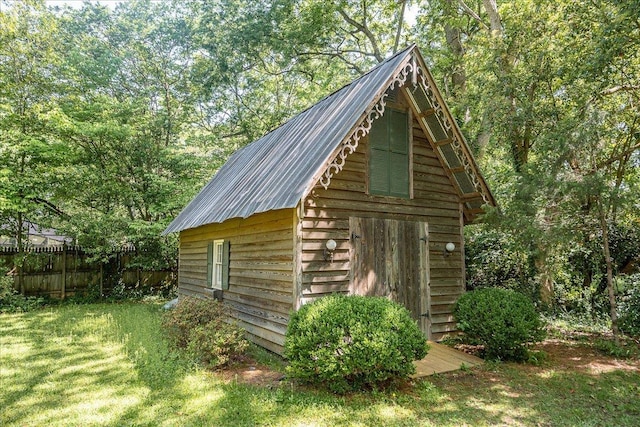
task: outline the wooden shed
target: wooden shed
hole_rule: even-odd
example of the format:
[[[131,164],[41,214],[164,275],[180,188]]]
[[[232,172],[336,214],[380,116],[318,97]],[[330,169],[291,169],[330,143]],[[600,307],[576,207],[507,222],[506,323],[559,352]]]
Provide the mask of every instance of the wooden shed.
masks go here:
[[[289,313],[306,303],[334,292],[386,296],[406,305],[428,338],[436,340],[455,329],[452,306],[465,289],[463,225],[474,220],[484,204],[494,205],[493,198],[460,132],[416,46],[410,46],[261,138],[236,152],[164,232],[180,232],[179,271],[179,295],[198,295],[217,298],[224,302],[255,343],[281,354]]]

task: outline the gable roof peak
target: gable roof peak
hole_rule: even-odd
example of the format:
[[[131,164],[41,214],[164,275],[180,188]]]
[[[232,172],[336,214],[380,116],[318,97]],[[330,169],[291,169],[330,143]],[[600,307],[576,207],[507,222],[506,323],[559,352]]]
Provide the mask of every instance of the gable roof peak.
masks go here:
[[[368,133],[374,120],[384,113],[385,99],[393,88],[403,87],[411,81],[414,92],[419,85],[432,96],[441,122],[445,122],[446,131],[452,133],[451,143],[455,142],[456,156],[463,157],[474,192],[482,196],[485,203],[494,201],[476,167],[460,131],[441,98],[414,43],[385,60],[357,79],[330,94],[270,132],[233,154],[214,176],[165,230],[164,234],[196,227],[211,223],[219,223],[231,218],[245,218],[257,213],[295,207],[318,185],[327,188],[333,175],[341,171],[348,155],[355,151],[359,140]],[[442,162],[446,165],[445,155],[438,151]]]

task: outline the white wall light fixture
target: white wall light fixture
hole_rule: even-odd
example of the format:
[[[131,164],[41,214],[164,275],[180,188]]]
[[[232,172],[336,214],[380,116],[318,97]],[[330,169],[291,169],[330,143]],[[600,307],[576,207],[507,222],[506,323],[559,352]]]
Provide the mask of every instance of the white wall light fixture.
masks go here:
[[[335,249],[336,249],[337,245],[336,241],[332,239],[328,239],[325,244],[325,248],[323,252],[323,256],[325,261],[333,262],[333,258]]]
[[[453,242],[450,242],[446,243],[443,253],[445,257],[448,256],[450,256],[452,253],[456,248],[455,244]]]

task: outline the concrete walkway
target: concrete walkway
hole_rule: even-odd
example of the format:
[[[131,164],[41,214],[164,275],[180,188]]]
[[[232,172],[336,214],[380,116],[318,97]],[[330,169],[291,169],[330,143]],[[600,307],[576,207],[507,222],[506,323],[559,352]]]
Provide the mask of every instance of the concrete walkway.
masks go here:
[[[434,374],[458,370],[464,365],[466,367],[471,367],[479,365],[483,363],[482,359],[444,345],[429,341],[428,342],[430,349],[427,355],[424,359],[413,362],[416,366],[416,372],[411,378],[418,378]]]

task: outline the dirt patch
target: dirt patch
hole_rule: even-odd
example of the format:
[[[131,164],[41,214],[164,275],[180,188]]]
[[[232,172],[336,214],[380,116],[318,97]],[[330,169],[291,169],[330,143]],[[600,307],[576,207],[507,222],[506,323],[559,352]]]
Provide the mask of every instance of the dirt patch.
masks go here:
[[[640,372],[640,357],[618,358],[604,354],[592,346],[596,340],[611,339],[613,338],[591,334],[574,334],[562,339],[548,339],[534,346],[532,350],[543,352],[544,358],[543,365],[547,368],[552,368],[558,370],[573,371],[596,375],[617,370],[633,372]],[[482,346],[456,344],[455,348],[466,353],[480,357]],[[524,369],[536,370],[536,366],[529,364],[519,364]],[[640,346],[635,353],[640,355]],[[626,345],[634,345],[629,343]]]
[[[581,340],[565,339],[548,339],[535,346],[533,350],[542,351],[546,356],[541,367],[529,364],[517,364],[519,369],[533,373],[545,371],[549,369],[557,371],[570,371],[579,372],[591,375],[598,375],[614,371],[640,372],[640,358],[621,359],[606,355],[591,346],[582,338]],[[217,371],[218,375],[226,381],[265,387],[278,387],[285,378],[284,373],[259,363],[247,356],[222,370]],[[470,377],[461,372],[451,374],[450,378],[460,376],[468,381],[478,380],[496,382],[500,379],[488,370]],[[456,349],[477,356],[482,347],[465,345],[455,345]],[[412,381],[407,381],[401,389],[411,387]]]
[[[616,370],[620,370],[634,372],[640,372],[640,362],[637,358],[621,359],[605,355],[583,343],[556,339],[549,339],[536,346],[536,349],[543,351],[547,355],[548,365],[559,370],[567,370],[580,372],[595,375],[610,372]]]
[[[284,374],[267,366],[258,363],[250,357],[246,357],[221,370],[216,371],[226,382],[235,382],[244,384],[248,384],[265,387],[273,387],[279,385],[284,378]]]

